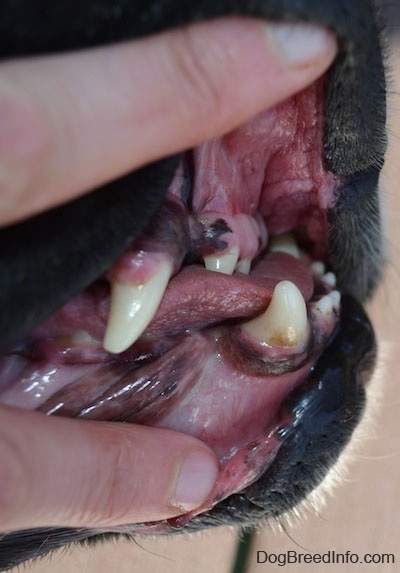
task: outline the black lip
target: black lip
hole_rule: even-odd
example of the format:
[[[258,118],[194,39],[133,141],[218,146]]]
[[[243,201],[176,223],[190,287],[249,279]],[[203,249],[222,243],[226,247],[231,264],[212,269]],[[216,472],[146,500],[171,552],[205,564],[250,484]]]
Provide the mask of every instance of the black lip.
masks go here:
[[[233,495],[218,504],[213,509],[192,519],[183,529],[193,529],[241,521],[250,524],[261,518],[274,518],[291,509],[301,501],[320,484],[347,444],[364,411],[365,401],[365,388],[373,372],[377,351],[375,335],[370,321],[361,304],[349,294],[342,297],[341,320],[329,343],[316,363],[310,376],[305,384],[289,396],[282,407],[291,413],[292,423],[281,429],[280,434],[283,443],[273,463],[257,481],[238,494]]]

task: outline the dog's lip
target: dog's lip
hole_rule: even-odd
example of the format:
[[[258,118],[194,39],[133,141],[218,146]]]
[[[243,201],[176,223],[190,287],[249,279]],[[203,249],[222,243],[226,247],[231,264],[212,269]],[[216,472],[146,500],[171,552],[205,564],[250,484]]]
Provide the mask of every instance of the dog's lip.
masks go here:
[[[341,320],[324,351],[317,361],[306,381],[290,393],[280,407],[281,421],[274,432],[277,445],[271,461],[253,483],[221,500],[212,498],[198,510],[164,521],[125,525],[111,529],[116,532],[138,533],[144,535],[173,532],[182,529],[189,531],[212,525],[236,523],[238,518],[251,524],[260,519],[276,518],[294,507],[316,488],[324,478],[327,470],[336,460],[349,440],[363,412],[365,401],[365,387],[370,379],[376,357],[376,343],[373,328],[360,303],[348,294],[343,297]],[[326,448],[326,440],[330,437],[330,448]]]

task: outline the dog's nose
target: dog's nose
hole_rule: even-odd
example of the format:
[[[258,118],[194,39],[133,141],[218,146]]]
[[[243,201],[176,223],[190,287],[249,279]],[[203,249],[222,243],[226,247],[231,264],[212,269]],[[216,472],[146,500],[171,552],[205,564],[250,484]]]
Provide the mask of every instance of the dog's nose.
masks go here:
[[[70,203],[42,214],[19,224],[4,228],[0,232],[0,351],[4,352],[27,335],[38,325],[107,270],[111,265],[143,231],[161,204],[179,162],[176,157],[167,159],[124,177]]]

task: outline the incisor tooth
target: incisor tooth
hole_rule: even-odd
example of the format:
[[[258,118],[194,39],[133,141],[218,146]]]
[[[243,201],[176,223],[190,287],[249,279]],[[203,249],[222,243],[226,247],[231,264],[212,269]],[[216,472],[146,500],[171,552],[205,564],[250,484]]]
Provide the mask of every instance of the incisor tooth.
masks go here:
[[[154,316],[162,299],[172,273],[172,265],[166,261],[159,264],[158,270],[146,283],[137,285],[130,285],[114,282],[111,288],[111,300],[109,316],[103,344],[105,350],[114,353],[120,353],[126,350],[136,341],[146,328]]]
[[[232,275],[235,269],[238,262],[239,256],[239,249],[236,245],[228,251],[222,254],[218,255],[207,255],[203,258],[206,269],[212,271],[221,273],[229,275]]]
[[[268,246],[268,250],[271,252],[282,252],[290,255],[296,258],[300,258],[300,252],[296,242],[294,238],[291,233],[284,233],[284,234],[272,236],[270,239]]]
[[[290,347],[297,346],[304,342],[308,334],[308,328],[307,309],[305,301],[300,291],[296,285],[290,281],[285,280],[278,283],[275,288],[272,298],[269,305],[264,314],[259,316],[243,325],[248,332],[259,340],[273,346],[284,347]]]
[[[237,263],[236,267],[236,271],[237,271],[243,274],[247,274],[247,276],[250,272],[252,262],[250,258],[244,258]]]

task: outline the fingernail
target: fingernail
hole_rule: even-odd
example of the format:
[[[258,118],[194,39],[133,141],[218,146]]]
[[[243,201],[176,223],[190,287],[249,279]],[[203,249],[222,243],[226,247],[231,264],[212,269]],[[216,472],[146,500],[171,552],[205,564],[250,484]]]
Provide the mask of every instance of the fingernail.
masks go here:
[[[267,25],[267,35],[272,41],[281,58],[285,60],[288,65],[292,67],[299,67],[306,66],[323,57],[332,50],[335,50],[335,40],[334,36],[329,30],[313,24],[301,23],[271,23]]]
[[[219,469],[216,462],[215,457],[206,451],[200,450],[195,450],[190,453],[184,462],[178,477],[175,493],[170,503],[175,506],[186,511],[197,508],[207,499],[214,487],[218,476]]]

